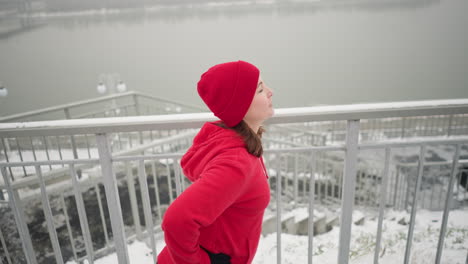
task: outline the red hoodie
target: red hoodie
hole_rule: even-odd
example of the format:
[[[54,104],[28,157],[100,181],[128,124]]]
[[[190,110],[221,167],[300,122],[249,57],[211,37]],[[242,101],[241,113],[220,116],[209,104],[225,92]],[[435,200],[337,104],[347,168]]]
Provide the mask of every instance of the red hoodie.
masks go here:
[[[193,183],[178,197],[174,200],[165,213],[162,225],[164,231],[166,246],[158,257],[158,264],[177,264],[194,263],[209,264],[210,260],[208,255],[201,247],[213,253],[223,253],[231,256],[231,264],[242,264],[251,263],[256,251],[260,237],[263,215],[270,199],[270,191],[263,160],[248,153],[242,140],[234,130],[222,128],[212,123],[206,123],[194,139],[192,146],[182,158],[181,163],[184,173]]]

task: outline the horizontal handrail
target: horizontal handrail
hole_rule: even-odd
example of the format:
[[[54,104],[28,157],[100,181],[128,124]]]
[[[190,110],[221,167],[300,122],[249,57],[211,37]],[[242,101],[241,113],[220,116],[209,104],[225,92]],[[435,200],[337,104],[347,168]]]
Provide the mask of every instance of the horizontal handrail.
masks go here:
[[[139,131],[158,129],[175,129],[198,128],[205,122],[218,120],[212,113],[189,113],[185,114],[178,114],[143,116],[121,117],[64,120],[6,123],[0,123],[0,137],[5,137],[55,135],[71,135],[97,133],[107,133]],[[268,122],[269,124],[303,122],[349,120],[381,118],[439,115],[468,114],[468,99],[453,99],[449,100],[420,101],[364,104],[359,104],[294,108],[286,108],[276,109],[275,114]]]
[[[202,111],[203,109],[201,107],[185,103],[179,102],[175,100],[171,100],[134,91],[129,91],[127,92],[99,97],[100,98],[87,99],[71,103],[63,104],[44,108],[11,115],[2,117],[0,117],[0,122],[6,122],[17,119],[27,117],[35,116],[56,111],[61,111],[65,109],[68,109],[106,101],[113,99],[115,99],[132,96],[139,96],[141,97],[168,103],[181,105]]]
[[[90,104],[95,103],[106,101],[110,99],[114,99],[128,96],[134,94],[135,92],[130,91],[123,93],[105,96],[97,98],[89,99],[71,103],[58,105],[41,109],[29,111],[17,114],[15,114],[3,117],[0,117],[0,122],[7,122],[7,121],[25,117],[33,116],[51,112],[56,111],[62,110],[66,108],[71,108]]]

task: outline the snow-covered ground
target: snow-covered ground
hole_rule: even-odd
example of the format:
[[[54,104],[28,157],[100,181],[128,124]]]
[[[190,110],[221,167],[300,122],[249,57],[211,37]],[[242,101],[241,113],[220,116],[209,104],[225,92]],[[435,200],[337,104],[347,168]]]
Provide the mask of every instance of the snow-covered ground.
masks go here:
[[[410,263],[417,264],[434,263],[442,218],[442,211],[434,212],[422,210],[417,213],[415,225]],[[383,227],[381,247],[379,254],[379,264],[403,263],[408,229],[409,214],[405,212],[389,211],[385,216]],[[450,212],[441,263],[454,264],[464,264],[467,257],[468,243],[468,208],[456,210]],[[351,259],[350,263],[373,263],[377,225],[377,220],[367,216],[364,225],[353,225],[350,252]],[[331,232],[313,237],[313,262],[322,264],[337,263],[339,228],[335,227]],[[282,234],[282,264],[298,264],[307,263],[308,237],[286,234]],[[266,264],[277,263],[276,232],[261,238],[254,264]],[[151,251],[145,243],[136,241],[128,246],[130,263],[135,264],[154,263]],[[95,264],[109,264],[117,263],[116,254],[112,254],[96,260]],[[164,242],[160,239],[156,245],[158,253],[163,248]],[[73,264],[76,262],[69,262],[66,264]],[[355,213],[362,213],[356,210]]]

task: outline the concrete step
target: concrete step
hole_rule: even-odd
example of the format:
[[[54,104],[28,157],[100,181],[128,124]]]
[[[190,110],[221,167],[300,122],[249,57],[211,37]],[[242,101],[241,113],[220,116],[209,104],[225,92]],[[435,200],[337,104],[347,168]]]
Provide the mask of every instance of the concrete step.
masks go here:
[[[299,235],[308,235],[309,216],[308,212],[308,208],[296,208],[291,211],[286,213],[282,215],[281,224],[282,232],[285,233]],[[314,209],[314,235],[322,234],[331,230],[330,226],[334,225],[338,222],[337,217],[333,215],[328,216],[324,213]],[[274,213],[270,213],[265,215],[264,220],[263,218],[262,234],[265,235],[276,232],[277,231],[276,214]]]
[[[303,207],[292,209],[291,211],[283,213],[281,221],[281,228],[283,233],[298,235],[308,235],[309,216],[307,207]],[[328,232],[333,229],[334,226],[339,226],[340,222],[340,208],[324,207],[320,206],[317,210],[314,210],[314,220],[313,218],[314,235],[319,235]],[[262,234],[265,235],[273,233],[277,231],[276,215],[274,212],[270,212],[265,215],[263,221]],[[354,211],[352,221],[354,225],[363,225],[365,222],[365,215],[359,211]]]

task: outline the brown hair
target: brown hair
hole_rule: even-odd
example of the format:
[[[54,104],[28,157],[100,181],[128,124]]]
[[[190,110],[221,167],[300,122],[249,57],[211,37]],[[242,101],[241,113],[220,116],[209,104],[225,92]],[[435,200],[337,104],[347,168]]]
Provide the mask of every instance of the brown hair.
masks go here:
[[[248,152],[256,157],[260,157],[263,153],[263,149],[261,139],[262,135],[265,131],[263,127],[260,127],[257,133],[252,130],[243,119],[240,123],[233,127],[228,127],[222,122],[215,124],[223,128],[231,129],[237,132],[241,136],[245,143]]]

